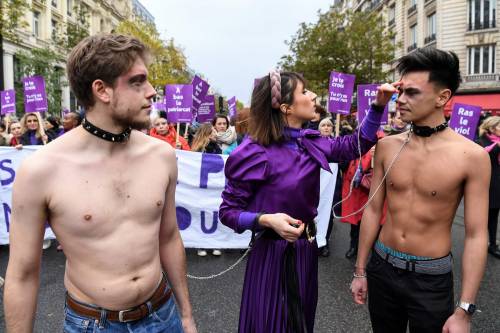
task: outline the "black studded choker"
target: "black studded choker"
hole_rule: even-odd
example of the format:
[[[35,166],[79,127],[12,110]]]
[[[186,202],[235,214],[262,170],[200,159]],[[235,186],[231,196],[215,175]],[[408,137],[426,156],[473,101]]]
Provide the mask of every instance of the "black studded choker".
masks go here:
[[[125,129],[122,133],[118,134],[114,134],[104,130],[90,123],[85,117],[82,122],[83,128],[91,134],[101,139],[112,142],[123,142],[127,141],[130,136],[131,131],[131,127]]]
[[[412,123],[411,128],[412,131],[415,135],[423,137],[429,137],[433,134],[442,131],[447,128],[448,128],[448,124],[449,123],[445,122],[441,124],[433,128],[432,128],[428,126],[419,126]]]

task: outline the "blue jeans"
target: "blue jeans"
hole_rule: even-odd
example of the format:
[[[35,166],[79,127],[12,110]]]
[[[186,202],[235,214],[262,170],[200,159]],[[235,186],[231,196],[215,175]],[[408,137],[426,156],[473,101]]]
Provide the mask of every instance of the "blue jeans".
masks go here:
[[[100,321],[95,319],[77,314],[66,306],[65,311],[65,320],[63,330],[64,333],[114,333],[122,332],[131,333],[157,333],[161,332],[178,333],[182,333],[183,331],[181,320],[176,307],[173,295],[169,300],[154,312],[140,320],[124,323],[113,321],[108,321],[105,319]]]

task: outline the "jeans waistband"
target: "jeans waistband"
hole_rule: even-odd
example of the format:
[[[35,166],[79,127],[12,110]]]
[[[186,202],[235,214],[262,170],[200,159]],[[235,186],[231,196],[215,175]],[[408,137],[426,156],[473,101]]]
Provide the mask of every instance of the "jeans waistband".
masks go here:
[[[413,272],[432,275],[437,275],[449,273],[452,269],[452,255],[451,253],[444,257],[433,259],[429,259],[426,257],[413,256],[408,254],[391,249],[379,241],[375,243],[374,252],[391,265],[397,268]]]

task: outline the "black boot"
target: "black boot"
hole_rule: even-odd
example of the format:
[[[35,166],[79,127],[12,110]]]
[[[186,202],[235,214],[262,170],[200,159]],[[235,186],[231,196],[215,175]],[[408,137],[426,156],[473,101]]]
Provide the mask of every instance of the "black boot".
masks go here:
[[[329,257],[330,253],[329,251],[329,247],[328,246],[324,246],[320,248],[319,249],[319,255],[323,257]]]
[[[488,253],[490,253],[490,254],[498,259],[500,259],[500,250],[498,246],[494,245],[490,245],[488,248]]]
[[[348,259],[352,259],[352,258],[356,257],[357,253],[357,247],[350,247],[348,251],[345,253],[345,257]]]

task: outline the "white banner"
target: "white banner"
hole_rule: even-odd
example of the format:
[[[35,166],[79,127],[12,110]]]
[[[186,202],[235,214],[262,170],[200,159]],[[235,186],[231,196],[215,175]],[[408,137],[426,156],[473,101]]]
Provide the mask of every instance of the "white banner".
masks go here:
[[[252,234],[248,231],[240,235],[221,223],[218,218],[218,209],[221,203],[221,193],[225,185],[224,166],[227,155],[205,154],[176,150],[178,162],[178,183],[176,193],[176,208],[178,224],[186,248],[246,248]],[[0,244],[8,244],[8,233],[10,222],[12,184],[15,178],[16,171],[23,159],[39,148],[35,146],[28,146],[19,151],[13,148],[0,147],[0,174],[1,188],[0,197],[3,213],[0,214]],[[325,237],[331,210],[337,170],[337,164],[330,164],[334,175],[321,170],[321,197],[316,220],[318,224],[318,234],[317,238],[319,246],[325,245]],[[51,228],[47,227],[44,238],[54,238]]]

